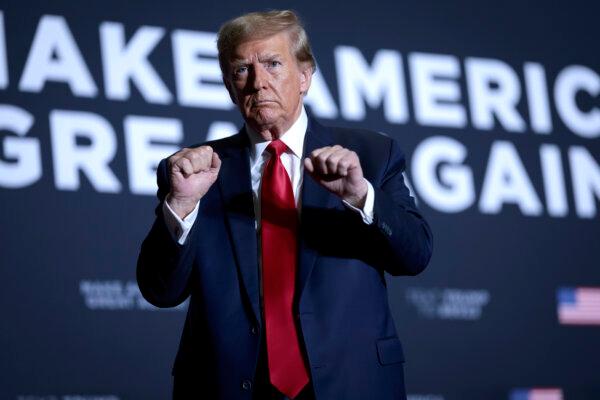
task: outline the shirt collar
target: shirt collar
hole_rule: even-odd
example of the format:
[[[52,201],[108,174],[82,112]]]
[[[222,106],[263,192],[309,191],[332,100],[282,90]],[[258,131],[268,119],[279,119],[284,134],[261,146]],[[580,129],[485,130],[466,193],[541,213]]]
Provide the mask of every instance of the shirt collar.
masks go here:
[[[287,132],[280,136],[280,140],[285,143],[292,153],[300,159],[302,156],[305,136],[308,125],[308,118],[304,107],[302,107],[300,115]],[[265,141],[260,134],[256,132],[247,124],[244,125],[251,144],[251,157],[253,161],[260,157],[270,142],[271,141]]]

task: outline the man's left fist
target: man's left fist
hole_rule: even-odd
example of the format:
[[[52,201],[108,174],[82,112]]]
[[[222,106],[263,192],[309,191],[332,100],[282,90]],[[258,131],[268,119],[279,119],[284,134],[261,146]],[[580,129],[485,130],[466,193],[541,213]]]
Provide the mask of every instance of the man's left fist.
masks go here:
[[[320,148],[312,151],[308,157],[304,159],[304,166],[314,179],[331,192],[342,198],[354,207],[361,208],[364,206],[368,188],[367,182],[364,177],[358,156],[355,152],[338,145]]]

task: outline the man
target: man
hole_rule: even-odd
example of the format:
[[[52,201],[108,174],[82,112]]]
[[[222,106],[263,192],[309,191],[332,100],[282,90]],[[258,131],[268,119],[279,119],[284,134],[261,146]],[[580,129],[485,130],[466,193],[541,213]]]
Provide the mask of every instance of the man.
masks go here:
[[[237,135],[179,151],[158,166],[159,201],[156,220],[141,249],[137,270],[139,286],[146,300],[159,307],[174,307],[190,296],[188,312],[174,368],[174,397],[217,399],[404,399],[403,354],[388,305],[384,270],[393,275],[416,275],[425,268],[431,255],[432,235],[403,182],[404,158],[395,141],[385,136],[365,131],[323,127],[306,114],[302,99],[309,89],[315,64],[304,30],[293,11],[275,11],[243,15],[223,25],[218,36],[219,58],[225,85],[246,123]]]

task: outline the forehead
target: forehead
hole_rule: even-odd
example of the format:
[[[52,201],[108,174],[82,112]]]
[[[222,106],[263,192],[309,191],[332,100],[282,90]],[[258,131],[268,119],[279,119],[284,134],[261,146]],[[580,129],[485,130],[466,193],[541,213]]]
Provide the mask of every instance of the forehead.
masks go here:
[[[274,55],[285,56],[291,55],[291,44],[288,32],[284,31],[271,36],[254,40],[248,40],[241,43],[236,47],[232,53],[231,60],[247,60],[255,57],[276,56]]]

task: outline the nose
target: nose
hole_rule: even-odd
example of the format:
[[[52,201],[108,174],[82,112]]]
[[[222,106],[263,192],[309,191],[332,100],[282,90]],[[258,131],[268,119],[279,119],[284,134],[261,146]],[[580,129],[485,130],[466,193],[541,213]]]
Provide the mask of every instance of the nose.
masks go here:
[[[265,69],[264,66],[259,63],[252,68],[253,73],[252,80],[252,87],[257,91],[267,88],[268,80],[268,73]]]

